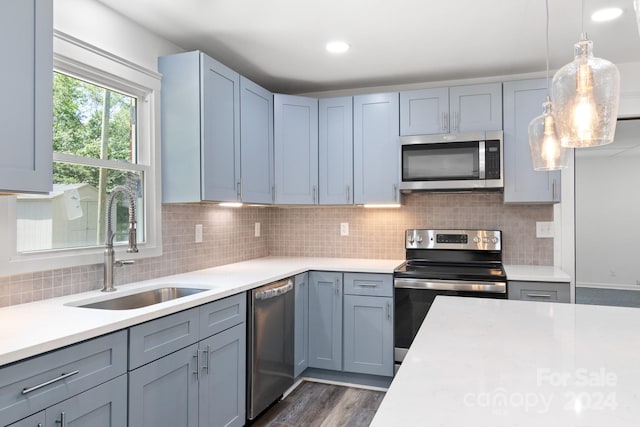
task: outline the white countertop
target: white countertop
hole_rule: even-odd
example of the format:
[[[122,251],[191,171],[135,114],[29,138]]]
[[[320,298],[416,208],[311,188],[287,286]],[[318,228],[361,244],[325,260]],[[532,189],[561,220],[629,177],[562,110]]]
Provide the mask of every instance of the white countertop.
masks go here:
[[[98,290],[35,302],[0,308],[0,366],[45,352],[179,311],[213,301],[309,270],[381,273],[390,273],[404,260],[351,259],[347,258],[267,257],[187,273],[119,286],[117,292],[105,294]],[[122,296],[148,288],[156,288],[162,285],[204,288],[209,290],[193,295],[139,309],[125,310],[105,310],[81,308],[67,305],[92,302]]]
[[[571,280],[570,276],[558,267],[552,266],[528,265],[504,265],[505,270],[508,280],[525,281],[561,282],[565,282],[568,284]]]
[[[545,426],[616,427],[640,425],[640,309],[632,308],[438,296],[376,414],[371,426],[437,426],[536,427]]]

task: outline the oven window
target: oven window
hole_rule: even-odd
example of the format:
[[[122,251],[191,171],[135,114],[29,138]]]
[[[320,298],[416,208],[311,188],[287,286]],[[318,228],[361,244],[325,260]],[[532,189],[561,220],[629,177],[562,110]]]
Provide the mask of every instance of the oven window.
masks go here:
[[[406,145],[402,146],[402,181],[464,180],[479,179],[480,174],[479,167],[479,142],[474,142],[427,144]]]

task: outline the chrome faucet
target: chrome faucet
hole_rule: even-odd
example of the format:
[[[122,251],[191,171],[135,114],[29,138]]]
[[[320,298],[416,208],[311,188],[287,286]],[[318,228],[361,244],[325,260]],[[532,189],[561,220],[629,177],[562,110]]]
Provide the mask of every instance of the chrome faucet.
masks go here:
[[[119,267],[128,264],[133,264],[134,260],[115,260],[115,253],[113,247],[113,242],[115,235],[112,230],[112,207],[114,199],[118,193],[123,193],[126,197],[128,201],[129,225],[129,246],[127,250],[128,253],[137,253],[136,217],[135,208],[135,194],[128,188],[124,186],[115,186],[111,192],[108,203],[106,217],[106,238],[104,254],[104,280],[102,292],[111,292],[117,290],[114,286],[114,266]]]

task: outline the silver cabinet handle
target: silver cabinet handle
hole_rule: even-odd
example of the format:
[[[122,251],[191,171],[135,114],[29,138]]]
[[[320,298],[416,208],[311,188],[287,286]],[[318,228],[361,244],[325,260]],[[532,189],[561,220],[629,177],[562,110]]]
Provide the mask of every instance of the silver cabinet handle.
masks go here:
[[[555,178],[552,183],[552,200],[555,201],[557,200],[557,182]]]
[[[393,198],[394,202],[397,202],[398,200],[398,196],[397,194],[398,188],[397,184],[394,184],[393,187]]]
[[[443,131],[446,131],[447,129],[447,114],[446,112],[442,112],[442,117],[441,122],[442,126],[441,126]]]
[[[275,184],[273,185],[272,186],[272,202],[275,203],[276,199],[276,188]]]
[[[80,371],[76,370],[71,372],[65,374],[65,373],[62,374],[58,377],[47,381],[38,385],[28,388],[24,388],[20,394],[25,395],[29,393],[57,382],[61,381],[79,373],[79,372]]]
[[[373,288],[378,287],[378,284],[372,283],[359,283],[355,285],[358,287],[362,287]]]
[[[203,371],[207,372],[208,375],[209,371],[209,367],[210,351],[210,345],[207,345],[205,350],[202,351],[206,363],[202,368]]]
[[[196,366],[194,371],[191,372],[196,376],[196,379],[198,379],[200,367],[200,362],[199,351],[196,349],[195,355],[191,357],[195,358],[196,362],[195,361]]]
[[[391,318],[391,310],[390,303],[388,300],[386,303],[386,312],[387,320],[390,320]]]
[[[238,181],[236,185],[237,195],[237,200],[241,200],[241,181]]]
[[[38,423],[37,427],[43,427],[42,423]]]
[[[313,199],[313,203],[317,203],[317,189],[315,185],[312,187]]]
[[[334,283],[334,287],[336,295],[339,295],[339,280],[337,279],[335,279]]]
[[[346,202],[349,203],[350,203],[350,187],[348,184],[346,187]]]
[[[60,424],[61,426],[62,427],[66,427],[66,416],[65,412],[61,412],[60,417],[60,419],[55,421],[56,424]]]
[[[551,294],[533,293],[528,293],[526,294],[528,297],[537,298],[551,298],[552,296]]]

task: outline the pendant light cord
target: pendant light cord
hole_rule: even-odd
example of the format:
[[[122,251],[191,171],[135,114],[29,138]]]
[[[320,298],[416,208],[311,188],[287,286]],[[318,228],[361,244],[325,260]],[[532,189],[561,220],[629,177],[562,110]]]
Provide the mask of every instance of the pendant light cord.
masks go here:
[[[546,69],[547,91],[547,96],[551,95],[550,94],[549,70],[549,14],[549,0],[545,0],[546,8]]]

